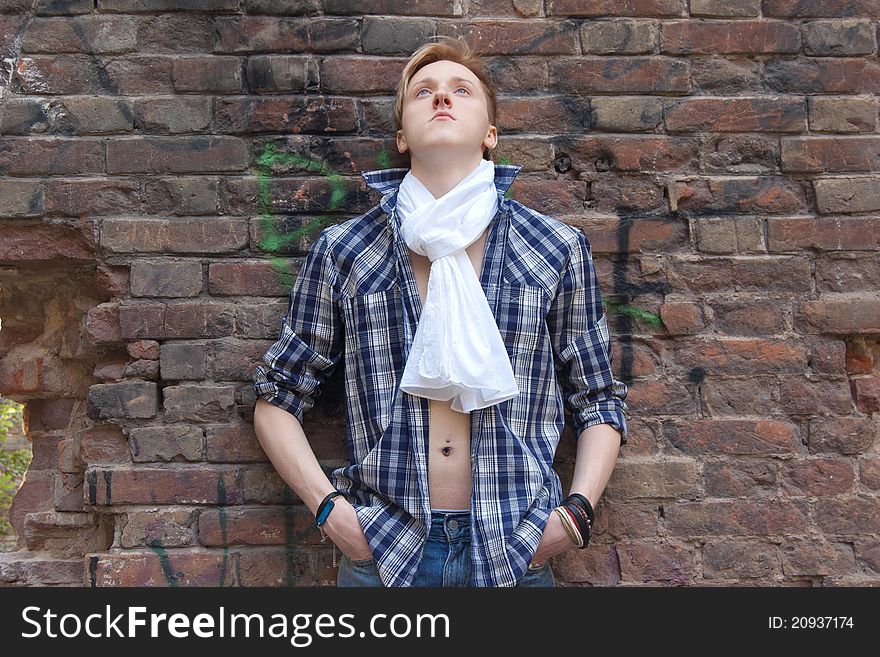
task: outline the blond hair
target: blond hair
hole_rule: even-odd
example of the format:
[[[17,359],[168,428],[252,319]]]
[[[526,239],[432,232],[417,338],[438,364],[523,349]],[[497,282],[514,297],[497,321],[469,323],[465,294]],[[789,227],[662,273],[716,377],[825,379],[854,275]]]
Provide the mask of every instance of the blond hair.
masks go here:
[[[496,92],[486,72],[485,61],[463,39],[443,36],[444,43],[432,43],[426,44],[417,49],[410,58],[404,68],[397,86],[394,110],[394,119],[395,131],[402,130],[403,103],[412,79],[421,68],[438,61],[451,61],[465,66],[476,76],[482,85],[487,101],[489,125],[495,125],[496,107]],[[488,159],[489,152],[487,148],[484,152],[484,158]]]

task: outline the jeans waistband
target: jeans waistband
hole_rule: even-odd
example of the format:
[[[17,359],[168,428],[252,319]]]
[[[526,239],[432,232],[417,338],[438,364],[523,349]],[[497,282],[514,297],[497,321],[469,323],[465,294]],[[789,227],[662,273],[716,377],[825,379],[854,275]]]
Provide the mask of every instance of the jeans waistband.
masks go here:
[[[451,541],[464,538],[469,538],[470,534],[470,511],[463,511],[453,512],[432,510],[431,521],[430,536],[448,541]]]

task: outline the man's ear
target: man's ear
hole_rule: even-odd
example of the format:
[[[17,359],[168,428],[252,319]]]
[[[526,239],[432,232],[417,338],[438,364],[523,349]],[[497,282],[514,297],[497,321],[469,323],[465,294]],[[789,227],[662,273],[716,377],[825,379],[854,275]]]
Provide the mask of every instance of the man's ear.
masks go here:
[[[496,126],[490,125],[488,130],[487,135],[483,142],[483,146],[487,149],[492,149],[496,147],[498,142],[498,134]]]
[[[396,134],[396,140],[398,151],[402,154],[408,152],[408,147],[402,130],[398,130]]]

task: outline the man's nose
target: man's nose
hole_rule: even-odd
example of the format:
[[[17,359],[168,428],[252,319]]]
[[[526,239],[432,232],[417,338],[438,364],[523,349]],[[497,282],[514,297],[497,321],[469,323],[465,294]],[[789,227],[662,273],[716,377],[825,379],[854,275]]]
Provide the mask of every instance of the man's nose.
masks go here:
[[[450,102],[450,96],[446,90],[442,88],[439,88],[436,93],[434,99],[434,106],[436,107],[441,104],[449,106]]]

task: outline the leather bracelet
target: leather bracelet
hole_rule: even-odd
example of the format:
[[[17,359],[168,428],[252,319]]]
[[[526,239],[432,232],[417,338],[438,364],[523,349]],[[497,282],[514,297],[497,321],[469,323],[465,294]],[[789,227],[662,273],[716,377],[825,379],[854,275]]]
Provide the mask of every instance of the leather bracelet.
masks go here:
[[[561,504],[571,515],[576,523],[583,542],[578,548],[583,549],[587,547],[591,534],[591,523],[585,509],[583,509],[579,502],[570,498],[566,498]]]
[[[590,502],[585,496],[578,493],[573,493],[569,495],[569,498],[573,498],[581,503],[585,510],[590,520],[591,525],[595,522],[595,515],[594,510]]]
[[[325,496],[319,506],[316,513],[316,525],[321,528],[325,523],[334,506],[333,498],[344,495],[338,491],[334,491]]]

